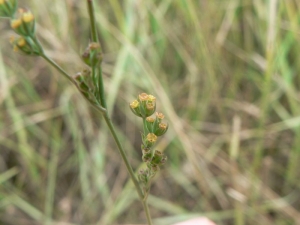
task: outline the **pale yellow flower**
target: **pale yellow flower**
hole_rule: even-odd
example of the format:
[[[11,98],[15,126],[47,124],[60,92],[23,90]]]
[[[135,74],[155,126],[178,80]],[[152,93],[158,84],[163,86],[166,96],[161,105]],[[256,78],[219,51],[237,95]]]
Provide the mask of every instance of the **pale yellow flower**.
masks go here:
[[[156,112],[156,114],[157,118],[162,119],[164,119],[164,115],[165,114]]]
[[[164,123],[159,123],[159,128],[163,130],[167,129],[167,127],[168,125]]]
[[[155,118],[151,117],[147,117],[146,120],[148,122],[153,123],[155,120]]]
[[[149,133],[147,136],[147,140],[152,143],[156,142],[157,138],[157,136],[153,133]]]
[[[23,12],[22,19],[25,23],[28,23],[34,20],[34,15],[30,12],[25,12],[24,14]]]
[[[147,93],[141,93],[139,96],[139,100],[142,101],[147,101],[149,96]]]
[[[20,19],[15,19],[11,21],[11,27],[14,29],[18,28],[22,23],[22,20]]]
[[[148,101],[155,102],[156,101],[156,97],[152,95],[148,95]]]
[[[136,100],[134,100],[131,104],[130,102],[130,107],[133,109],[137,108],[139,106],[139,102]]]
[[[153,103],[148,102],[146,105],[146,108],[149,110],[153,110],[155,106]]]
[[[24,38],[20,38],[17,43],[18,46],[21,47],[25,46],[26,44],[26,42]]]

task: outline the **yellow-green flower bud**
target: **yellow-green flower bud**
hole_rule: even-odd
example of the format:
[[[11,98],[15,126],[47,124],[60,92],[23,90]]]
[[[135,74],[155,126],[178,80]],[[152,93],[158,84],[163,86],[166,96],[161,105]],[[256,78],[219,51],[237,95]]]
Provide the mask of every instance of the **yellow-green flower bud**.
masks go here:
[[[148,101],[153,102],[155,103],[156,99],[156,97],[152,95],[148,95]]]
[[[140,103],[136,100],[135,100],[131,103],[130,104],[130,108],[133,113],[137,116],[142,117],[140,110]]]
[[[144,110],[145,114],[145,117],[149,117],[150,116],[154,113],[156,109],[156,105],[155,102],[151,102],[147,101],[146,106]]]
[[[149,148],[154,145],[154,144],[157,140],[157,136],[153,133],[149,133],[148,135],[147,133],[146,140],[146,147]]]
[[[154,135],[160,136],[166,133],[168,129],[168,124],[164,123],[159,123],[157,128],[156,129],[154,133],[156,134]]]
[[[15,19],[11,21],[11,27],[14,29],[16,29],[21,26],[22,22],[22,20],[20,19]]]
[[[34,15],[30,12],[25,12],[22,14],[22,18],[23,22],[28,23],[32,22],[34,19]]]
[[[134,100],[131,104],[130,102],[130,107],[133,109],[137,108],[139,106],[139,102],[136,100]]]

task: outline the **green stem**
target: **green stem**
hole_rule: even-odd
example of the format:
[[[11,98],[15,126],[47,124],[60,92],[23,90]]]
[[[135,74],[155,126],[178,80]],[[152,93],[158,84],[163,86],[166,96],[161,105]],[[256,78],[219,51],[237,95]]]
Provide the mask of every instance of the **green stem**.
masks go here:
[[[147,202],[147,199],[146,199],[142,201],[143,203],[143,205],[147,219],[148,223],[148,225],[153,225],[151,218],[150,212],[149,209]]]
[[[90,102],[95,108],[101,112],[105,120],[114,139],[118,147],[119,152],[125,164],[128,171],[137,191],[139,197],[142,202],[145,213],[147,218],[148,224],[148,225],[152,225],[151,217],[147,203],[147,199],[145,198],[139,183],[134,174],[134,172],[127,158],[126,154],[120,141],[116,133],[110,118],[107,111],[105,107],[94,105],[94,104]],[[44,54],[40,55],[42,57],[53,66],[62,74],[75,85],[76,85],[75,81],[59,66],[51,59]],[[105,100],[104,103],[105,105]]]
[[[102,114],[104,118],[114,139],[118,147],[118,149],[120,153],[128,171],[134,184],[136,188],[140,199],[143,199],[144,197],[140,186],[135,176],[132,168],[127,158],[126,154],[120,141],[119,140],[112,123],[107,111],[106,112]]]
[[[91,30],[92,38],[92,42],[98,42],[98,39],[96,29],[95,16],[94,12],[93,1],[91,0],[87,0],[88,8],[88,13],[90,17]]]
[[[91,34],[92,42],[97,42],[98,44],[98,37],[96,29],[96,23],[94,11],[93,1],[91,0],[87,0],[88,10],[89,15],[90,19],[91,29]],[[104,92],[104,87],[102,73],[102,68],[100,63],[97,69],[98,69],[98,82],[97,87],[98,85],[98,91],[100,99],[101,105],[102,107],[107,108],[106,99],[105,101]],[[95,68],[91,68],[94,70],[95,70]],[[93,83],[96,85],[96,82]]]
[[[104,87],[103,80],[102,71],[101,62],[98,68],[98,89],[100,97],[100,100],[102,107],[107,108],[106,100],[104,96]]]
[[[67,72],[66,72],[55,62],[42,52],[41,57],[43,58],[54,67],[63,75],[70,81],[75,85],[76,85],[75,81],[69,76]]]
[[[105,112],[101,111],[104,118],[115,141],[118,147],[119,152],[125,164],[128,171],[137,191],[139,197],[142,202],[147,219],[148,223],[148,225],[152,225],[151,217],[147,203],[147,198],[144,198],[144,195],[138,181],[135,176],[134,172],[128,160],[122,145],[116,133],[108,113],[105,109]],[[98,42],[98,38],[96,30],[96,23],[94,11],[93,1],[91,0],[87,0],[88,9],[89,17],[90,17],[91,31],[92,41],[94,42]],[[98,82],[97,87],[98,85],[98,91],[100,99],[101,106],[106,109],[106,107],[107,108],[106,100],[104,94],[104,89],[101,62],[97,68],[98,70]],[[92,69],[95,70],[95,68]]]
[[[96,69],[93,65],[93,67],[91,67],[92,71],[92,80],[95,87],[97,90],[96,82],[97,78]],[[96,97],[98,97],[97,95]]]
[[[146,122],[146,118],[145,117],[141,118],[143,119],[143,131],[145,136],[146,136],[148,132],[147,131]]]

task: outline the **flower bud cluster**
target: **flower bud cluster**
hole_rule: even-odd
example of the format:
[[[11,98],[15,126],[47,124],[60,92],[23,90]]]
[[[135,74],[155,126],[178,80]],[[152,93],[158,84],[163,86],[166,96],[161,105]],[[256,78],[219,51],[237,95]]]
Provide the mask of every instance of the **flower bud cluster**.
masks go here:
[[[27,55],[39,56],[43,52],[35,36],[35,18],[33,14],[29,9],[21,8],[17,9],[17,0],[0,0],[0,17],[10,17],[10,22],[11,28],[20,36],[11,38],[10,43],[13,45],[14,51],[23,53]]]
[[[149,95],[146,93],[142,93],[137,97],[139,98],[135,100],[131,103],[130,104],[130,108],[135,115],[140,117],[145,118],[150,116],[155,112],[156,108],[156,99],[153,95]]]
[[[17,7],[17,0],[0,0],[0,17],[7,17],[12,18],[14,15],[16,11]]]
[[[147,169],[141,170],[138,177],[141,183],[145,185],[145,190],[148,190],[151,180],[159,169],[160,166],[164,164],[167,158],[161,151],[155,150],[154,151],[153,147],[156,142],[158,137],[166,133],[168,129],[168,123],[163,122],[164,116],[162,113],[155,112],[156,109],[156,98],[152,95],[145,93],[141,93],[136,100],[130,103],[130,108],[133,113],[137,116],[143,118],[143,124],[142,143],[141,147],[142,151],[142,159],[147,165]],[[154,112],[156,117],[153,117]]]
[[[30,10],[22,8],[19,8],[17,12],[17,16],[11,20],[11,26],[16,33],[22,36],[28,36],[33,37],[35,34],[35,20],[34,16]]]
[[[84,95],[86,96],[87,94],[95,99],[95,102],[93,99],[93,104],[101,104],[98,99],[101,99],[101,95],[103,94],[101,91],[101,87],[100,83],[102,83],[101,79],[101,69],[100,72],[97,68],[102,65],[101,64],[103,58],[101,45],[99,43],[95,42],[91,42],[85,50],[81,56],[83,62],[91,68],[91,72],[89,76],[85,76],[85,81],[87,81],[88,80],[86,89],[89,88],[89,93],[85,92]],[[82,88],[78,88],[82,93]],[[83,84],[80,85],[83,86]]]
[[[13,35],[10,39],[10,42],[13,46],[14,51],[16,52],[20,52],[25,54],[28,55],[38,56],[40,54],[40,50],[39,49],[32,41],[32,39],[20,36],[18,37],[13,37]]]
[[[91,72],[89,69],[85,69],[80,72],[79,72],[72,78],[74,79],[78,89],[85,97],[85,98],[89,100],[90,102],[95,104],[97,102],[94,94],[92,81],[91,80]]]
[[[161,121],[164,117],[165,116],[161,113],[156,112],[156,116],[155,118],[151,117],[147,117],[145,123],[146,127],[148,131],[148,132],[153,133],[157,136],[160,136],[166,133],[168,129],[168,124]]]

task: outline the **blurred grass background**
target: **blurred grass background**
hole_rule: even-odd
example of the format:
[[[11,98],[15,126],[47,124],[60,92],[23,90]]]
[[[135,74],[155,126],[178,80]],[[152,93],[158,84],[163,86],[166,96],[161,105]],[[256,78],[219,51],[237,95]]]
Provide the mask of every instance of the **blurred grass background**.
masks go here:
[[[134,169],[141,167],[140,136],[141,122],[129,111],[128,104],[141,92],[151,93],[157,97],[158,109],[165,114],[170,126],[169,132],[160,139],[157,148],[168,154],[168,160],[153,184],[149,204],[155,225],[167,225],[196,216],[205,215],[220,225],[268,224],[277,225],[300,224],[300,177],[299,173],[300,151],[300,97],[299,88],[300,82],[298,56],[300,49],[300,3],[296,0],[253,0],[167,0],[163,1],[121,0],[100,1],[95,1],[97,25],[105,55],[103,64],[105,88],[110,112]],[[9,20],[0,20],[0,111],[0,224],[10,225],[23,224],[67,225],[84,224],[145,224],[145,217],[123,163],[100,115],[93,110],[73,87],[41,58],[26,57],[14,53],[8,43],[8,39],[13,33],[9,28]],[[85,0],[23,0],[18,5],[31,8],[38,22],[37,33],[48,54],[68,72],[74,74],[84,68],[79,56],[88,44],[90,30]]]

